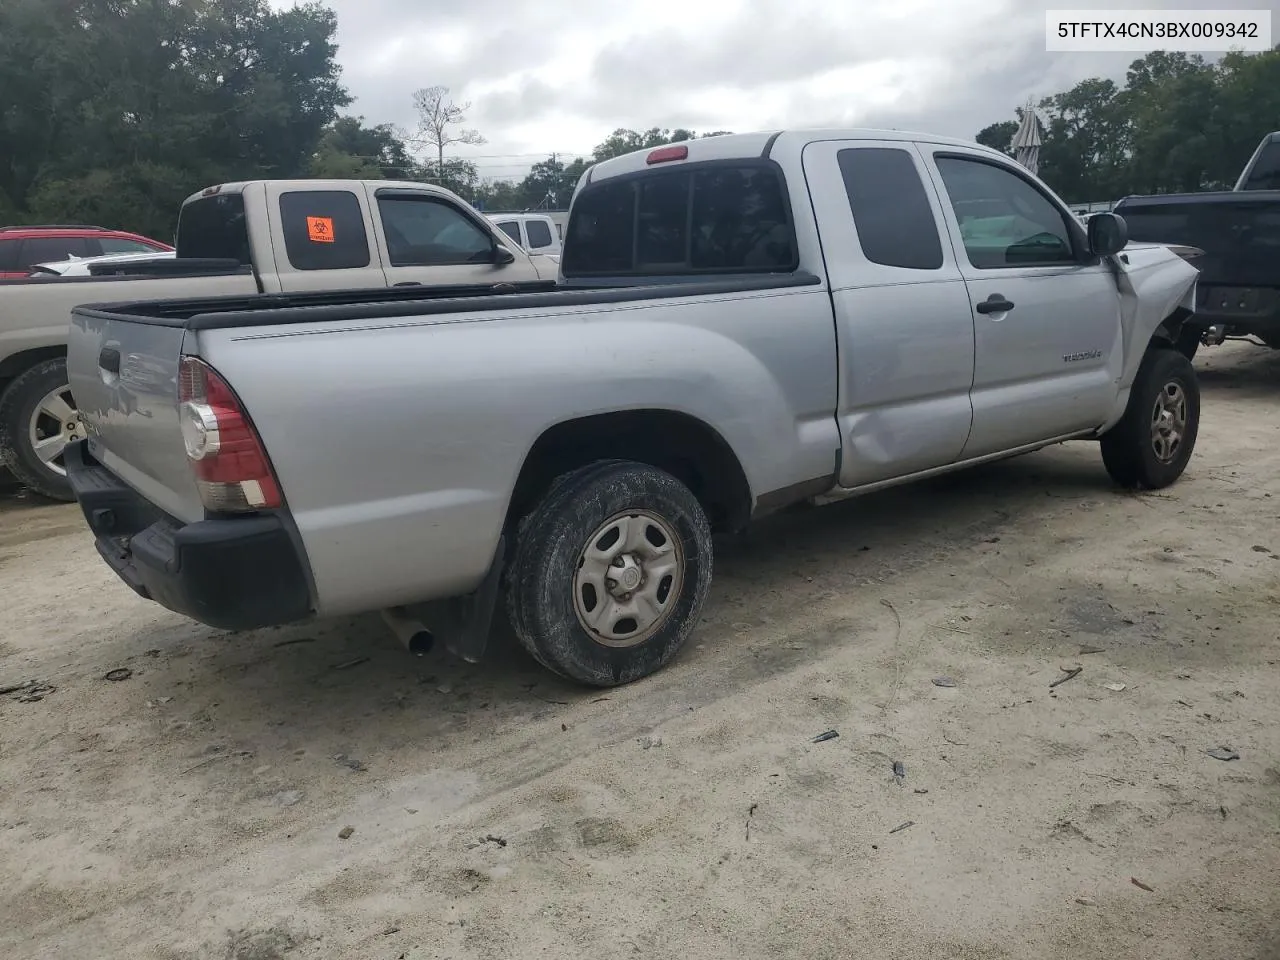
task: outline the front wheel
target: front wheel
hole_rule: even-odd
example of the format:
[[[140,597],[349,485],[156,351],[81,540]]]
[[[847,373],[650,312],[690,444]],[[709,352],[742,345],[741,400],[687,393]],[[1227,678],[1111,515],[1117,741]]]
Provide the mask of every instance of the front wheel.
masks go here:
[[[70,391],[65,359],[55,358],[37,364],[17,377],[0,396],[0,458],[17,480],[33,491],[50,499],[65,501],[74,501],[64,462],[65,450],[71,442],[84,436],[83,426]]]
[[[1101,438],[1101,450],[1104,464],[1111,477],[1122,487],[1156,489],[1170,485],[1181,476],[1193,452],[1198,433],[1200,410],[1200,389],[1190,361],[1177,351],[1165,348],[1151,348],[1144,356],[1134,381],[1126,410],[1121,420]]]
[[[547,668],[571,680],[598,687],[622,685],[656,672],[675,656],[694,628],[711,583],[713,559],[710,527],[701,505],[685,485],[663,470],[634,462],[606,461],[586,466],[559,479],[519,527],[515,554],[507,576],[507,609],[514,631],[527,650]]]

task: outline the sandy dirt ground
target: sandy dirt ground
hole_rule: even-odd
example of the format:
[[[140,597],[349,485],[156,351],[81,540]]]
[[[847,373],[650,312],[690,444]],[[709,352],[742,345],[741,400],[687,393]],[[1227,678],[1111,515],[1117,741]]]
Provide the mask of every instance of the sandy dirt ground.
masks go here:
[[[1094,446],[1078,443],[930,483],[781,517],[719,546],[714,594],[689,649],[662,674],[619,691],[584,691],[551,679],[502,637],[485,665],[408,656],[375,617],[234,635],[197,626],[133,596],[98,559],[75,508],[8,499],[0,507],[0,688],[35,679],[56,688],[35,700],[29,689],[0,696],[0,958],[232,958],[780,958],[1272,960],[1280,956],[1280,592],[1280,354],[1233,344],[1198,358],[1205,398],[1200,445],[1183,482],[1160,494],[1126,495],[1110,487]],[[1223,746],[1240,756],[1224,762],[1206,752]]]

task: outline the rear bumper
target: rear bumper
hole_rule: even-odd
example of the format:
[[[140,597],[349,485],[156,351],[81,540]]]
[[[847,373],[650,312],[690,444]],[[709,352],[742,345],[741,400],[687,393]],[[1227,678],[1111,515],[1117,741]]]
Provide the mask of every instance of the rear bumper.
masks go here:
[[[157,509],[90,456],[82,440],[67,448],[65,460],[72,489],[96,540],[97,552],[137,594],[196,621],[221,629],[240,630],[290,623],[310,617],[314,606],[301,557],[281,515],[268,513],[183,524]]]
[[[1225,327],[1227,335],[1262,334],[1274,335],[1280,332],[1280,287],[1240,287],[1209,284],[1199,284],[1197,292],[1197,305],[1191,324],[1199,329],[1219,325]]]

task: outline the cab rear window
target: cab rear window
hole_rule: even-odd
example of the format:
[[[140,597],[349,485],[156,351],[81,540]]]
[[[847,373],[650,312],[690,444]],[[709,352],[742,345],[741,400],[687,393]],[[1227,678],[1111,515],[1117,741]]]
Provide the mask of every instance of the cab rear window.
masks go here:
[[[184,259],[202,258],[235,260],[242,265],[250,265],[252,261],[246,218],[244,199],[240,193],[219,193],[195,199],[184,205],[180,213],[176,242],[177,256]]]
[[[771,162],[714,162],[615,178],[586,186],[575,199],[565,237],[562,266],[565,277],[608,276],[665,276],[685,274],[791,272],[799,265],[794,230],[780,171]]]

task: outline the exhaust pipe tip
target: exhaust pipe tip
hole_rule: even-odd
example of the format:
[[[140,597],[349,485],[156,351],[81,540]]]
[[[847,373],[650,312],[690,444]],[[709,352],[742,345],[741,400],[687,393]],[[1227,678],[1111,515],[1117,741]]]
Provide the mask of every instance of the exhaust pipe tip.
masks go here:
[[[434,635],[428,630],[422,629],[414,632],[405,640],[405,647],[411,655],[421,657],[427,655],[434,647]]]
[[[404,608],[392,608],[381,611],[382,618],[391,631],[411,655],[422,657],[434,648],[434,635],[421,622],[408,616]]]

